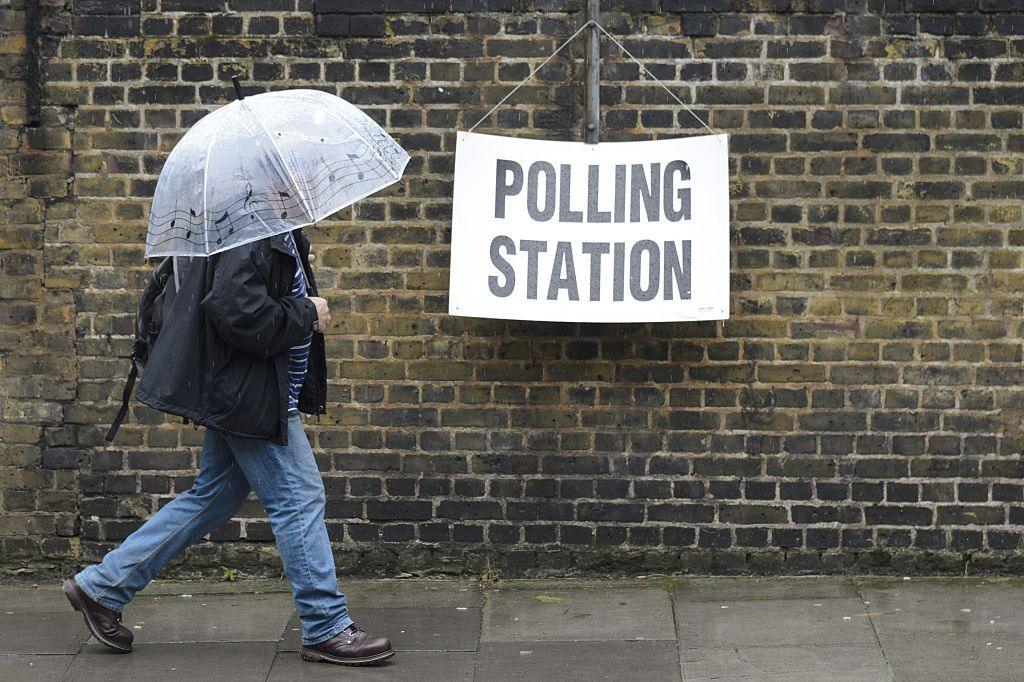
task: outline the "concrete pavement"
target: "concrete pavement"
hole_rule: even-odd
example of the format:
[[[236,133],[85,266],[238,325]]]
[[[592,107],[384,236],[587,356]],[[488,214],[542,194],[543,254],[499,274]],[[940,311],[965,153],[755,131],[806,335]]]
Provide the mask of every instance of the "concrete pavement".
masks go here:
[[[347,668],[302,662],[299,656],[298,624],[285,583],[273,581],[153,583],[126,609],[125,622],[136,633],[135,650],[131,655],[113,655],[90,639],[80,616],[69,608],[57,585],[0,587],[0,680],[336,680],[662,680],[1021,680],[1024,673],[1024,580],[976,578],[649,578],[644,579],[504,581],[493,584],[432,580],[342,581],[354,618],[363,628],[390,636],[399,653],[389,665],[373,668]]]

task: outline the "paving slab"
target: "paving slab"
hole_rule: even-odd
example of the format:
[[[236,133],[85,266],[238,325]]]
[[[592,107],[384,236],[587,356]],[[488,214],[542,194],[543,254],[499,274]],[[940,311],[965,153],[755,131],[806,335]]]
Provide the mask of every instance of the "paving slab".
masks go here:
[[[137,597],[125,611],[123,623],[133,630],[137,642],[156,643],[204,642],[236,642],[257,641],[278,642],[294,609],[290,594],[197,595],[185,593],[178,595]]]
[[[401,652],[383,665],[368,667],[350,667],[302,661],[298,653],[282,652],[277,655],[267,682],[297,682],[309,680],[383,680],[398,682],[447,682],[468,681],[473,679],[475,660],[475,655],[471,653]]]
[[[679,642],[683,648],[709,648],[758,646],[835,645],[872,645],[876,642],[869,618],[860,600],[855,598],[837,599],[808,599],[696,602],[683,602],[676,598],[675,608]]]
[[[834,577],[806,576],[808,577],[780,577],[776,578],[752,577],[692,578],[676,579],[672,581],[672,590],[675,597],[680,600],[690,602],[710,601],[714,602],[754,600],[805,599],[836,599],[858,597],[856,585],[847,579]]]
[[[359,607],[352,610],[350,614],[360,628],[372,633],[388,637],[397,651],[476,651],[479,641],[481,622],[481,610],[477,607],[418,607],[372,608]],[[282,651],[297,651],[301,650],[300,626],[298,616],[294,614],[288,624],[279,648]]]
[[[65,612],[37,612],[9,609],[0,612],[0,654],[75,654],[90,636],[82,616],[67,606]]]
[[[859,580],[861,594],[878,633],[928,633],[988,637],[998,633],[1024,636],[1024,609],[1019,608],[1024,594],[1024,586],[1015,581],[974,579]]]
[[[483,644],[478,657],[476,679],[489,682],[526,681],[551,682],[549,681],[640,680],[647,682],[672,682],[680,679],[678,655],[674,642],[661,641],[583,642],[491,642]]]
[[[24,681],[45,682],[60,680],[62,675],[67,671],[74,659],[74,655],[0,655],[0,680],[7,682],[20,682]]]
[[[70,610],[70,605],[67,599],[63,594],[59,583],[53,584],[42,584],[37,587],[0,587],[0,614],[8,611],[29,612],[45,611],[50,612],[61,612]]]
[[[682,676],[684,680],[717,680],[728,679],[759,680],[805,680],[809,682],[821,680],[847,680],[851,682],[864,682],[872,680],[888,680],[892,677],[881,651],[877,646],[770,646],[766,647],[735,647],[704,649],[681,649],[680,654]]]
[[[94,682],[98,680],[130,680],[134,682],[166,682],[170,680],[264,680],[271,669],[275,652],[274,643],[224,643],[158,644],[136,643],[131,654],[117,654],[92,640],[75,659],[66,678],[70,682]]]
[[[983,680],[987,682],[1018,682],[1024,678],[1024,639],[1019,632],[1017,636],[1000,635],[980,637],[972,635],[949,634],[905,635],[880,635],[882,647],[896,677],[901,682],[934,682],[940,680]]]
[[[675,640],[670,596],[664,587],[611,588],[587,587],[560,588],[557,583],[548,589],[524,588],[495,588],[486,590],[483,622],[482,641],[613,641],[636,640]]]

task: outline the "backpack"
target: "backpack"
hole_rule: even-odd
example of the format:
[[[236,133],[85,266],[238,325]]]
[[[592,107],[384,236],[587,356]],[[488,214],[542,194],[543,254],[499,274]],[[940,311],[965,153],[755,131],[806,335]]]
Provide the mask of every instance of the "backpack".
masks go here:
[[[164,311],[176,293],[177,286],[167,287],[167,283],[174,275],[174,257],[166,257],[153,271],[143,291],[138,304],[135,322],[135,340],[129,359],[132,364],[123,390],[121,406],[104,438],[108,443],[112,442],[128,412],[131,393],[139,375],[144,369],[150,354],[163,325]]]

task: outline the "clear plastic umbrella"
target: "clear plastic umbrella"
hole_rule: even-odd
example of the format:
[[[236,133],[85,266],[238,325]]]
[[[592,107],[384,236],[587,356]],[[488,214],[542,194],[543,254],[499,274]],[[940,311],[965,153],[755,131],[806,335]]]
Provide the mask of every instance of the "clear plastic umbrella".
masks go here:
[[[399,180],[410,156],[366,114],[339,97],[314,90],[288,90],[250,96],[231,103],[202,118],[175,146],[162,169],[153,200],[147,235],[146,257],[173,256],[204,256],[313,223]]]

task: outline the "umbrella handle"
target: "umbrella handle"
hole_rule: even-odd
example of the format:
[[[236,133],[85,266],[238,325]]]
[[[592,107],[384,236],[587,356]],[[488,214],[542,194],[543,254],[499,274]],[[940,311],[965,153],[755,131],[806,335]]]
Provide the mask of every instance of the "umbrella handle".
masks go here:
[[[244,99],[244,96],[242,92],[238,76],[232,76],[231,80],[234,87],[237,99],[240,100]]]

